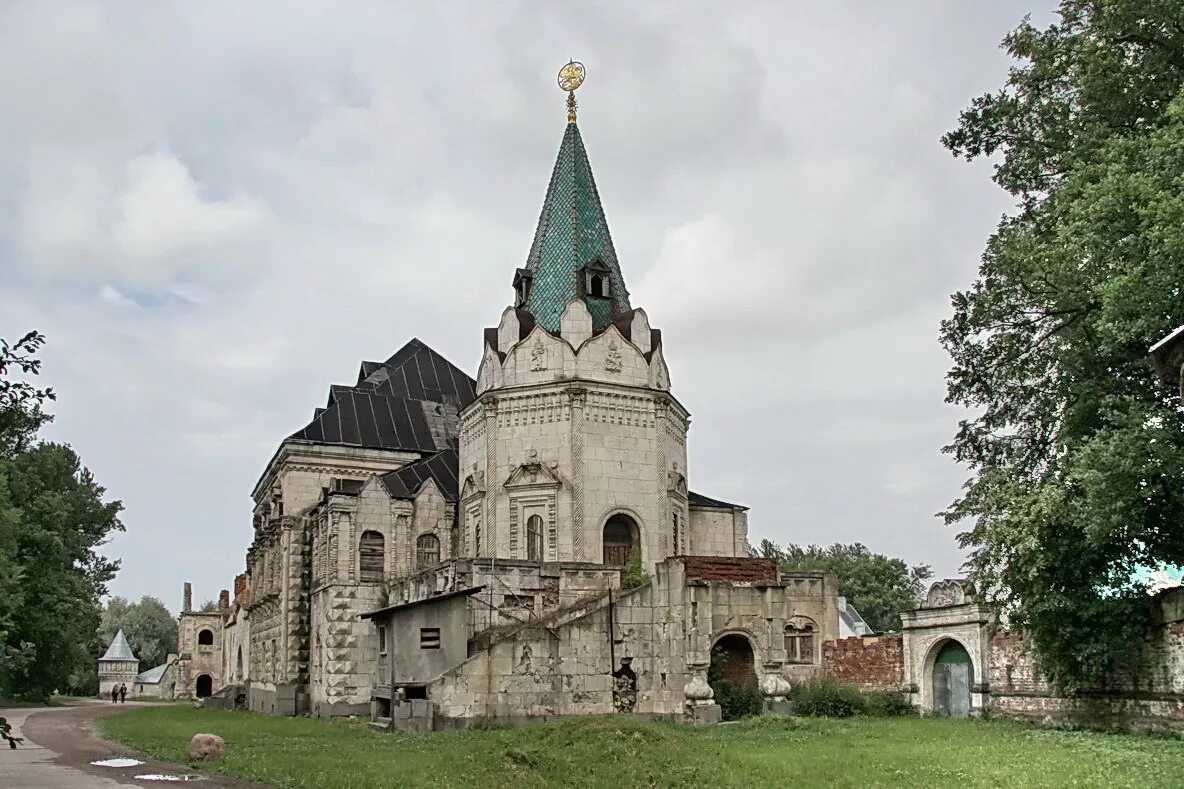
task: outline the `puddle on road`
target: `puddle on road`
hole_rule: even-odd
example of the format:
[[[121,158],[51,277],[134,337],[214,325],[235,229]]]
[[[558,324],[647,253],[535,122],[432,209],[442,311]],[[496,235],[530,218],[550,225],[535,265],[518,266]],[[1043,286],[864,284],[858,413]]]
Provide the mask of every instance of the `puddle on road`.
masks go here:
[[[171,782],[186,782],[202,780],[204,776],[196,775],[172,774],[143,774],[134,776],[136,780]]]
[[[93,761],[89,764],[96,766],[109,767],[116,768],[124,768],[138,766],[145,763],[143,761],[130,758],[110,758],[102,760]]]

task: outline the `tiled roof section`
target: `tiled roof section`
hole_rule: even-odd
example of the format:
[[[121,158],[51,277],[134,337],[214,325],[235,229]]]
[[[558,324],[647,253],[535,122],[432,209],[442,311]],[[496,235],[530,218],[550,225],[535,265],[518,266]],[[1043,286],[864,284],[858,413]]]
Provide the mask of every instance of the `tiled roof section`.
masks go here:
[[[137,660],[121,628],[116,634],[106,652],[99,660],[102,661],[135,661]]]
[[[594,331],[599,332],[612,323],[615,313],[630,311],[628,296],[585,148],[577,124],[568,123],[547,190],[526,267],[534,275],[525,306],[541,326],[551,332],[559,332],[561,313],[574,298],[582,297],[592,315]],[[577,272],[596,261],[606,270],[611,283],[611,299],[584,297],[582,283]]]
[[[383,475],[380,479],[393,499],[413,499],[420,488],[428,479],[434,480],[448,502],[453,503],[457,501],[459,492],[458,473],[458,452],[450,449]]]
[[[735,504],[711,498],[692,491],[688,491],[687,497],[689,505],[693,507],[708,507],[733,509],[737,508],[742,509],[748,509],[742,505]]]
[[[456,445],[459,413],[475,397],[475,381],[417,338],[413,339],[383,363],[366,361],[362,363],[357,384],[353,386],[331,385],[327,405],[315,411],[311,422],[288,439],[317,443],[433,453]]]

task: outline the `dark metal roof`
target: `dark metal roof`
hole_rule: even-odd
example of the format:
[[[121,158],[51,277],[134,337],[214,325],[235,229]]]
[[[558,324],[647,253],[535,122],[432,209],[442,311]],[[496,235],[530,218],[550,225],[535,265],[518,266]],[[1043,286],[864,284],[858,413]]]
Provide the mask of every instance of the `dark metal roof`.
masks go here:
[[[456,450],[449,449],[385,474],[380,479],[393,499],[413,499],[427,479],[433,479],[448,502],[456,503],[459,493],[458,470],[458,454]]]
[[[690,506],[736,509],[748,509],[744,505],[740,505],[726,502],[721,500],[714,499],[692,491],[688,491],[687,498]]]
[[[370,619],[380,615],[387,614],[410,608],[441,601],[461,596],[473,595],[483,590],[485,586],[477,586],[441,594],[420,600],[391,606],[358,615],[360,619]]]
[[[417,338],[414,338],[382,364],[387,373],[386,380],[376,383],[374,387],[376,392],[417,400],[424,400],[453,406],[461,410],[474,399],[476,381]]]
[[[383,363],[362,361],[357,385],[331,385],[326,407],[315,410],[312,421],[288,439],[318,443],[434,453],[455,446],[459,411],[471,402],[475,395],[475,381],[418,339],[413,339]]]
[[[290,435],[288,439],[327,444],[341,444],[370,448],[436,452],[438,448],[427,421],[421,401],[383,395],[370,390],[347,387],[333,387],[328,407],[317,410],[312,421],[302,429]]]

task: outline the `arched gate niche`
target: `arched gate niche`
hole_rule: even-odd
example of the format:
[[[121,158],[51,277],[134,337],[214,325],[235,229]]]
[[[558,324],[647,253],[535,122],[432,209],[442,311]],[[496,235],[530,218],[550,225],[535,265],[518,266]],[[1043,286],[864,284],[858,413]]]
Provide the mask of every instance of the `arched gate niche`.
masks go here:
[[[965,647],[956,640],[949,639],[937,647],[938,650],[934,660],[931,677],[933,698],[933,709],[936,714],[952,717],[968,717],[971,709],[971,691],[973,680],[973,662]]]
[[[212,677],[207,674],[197,676],[195,689],[197,698],[202,698],[209,697],[212,693]]]
[[[710,666],[708,672],[708,682],[714,692],[714,700],[720,707],[723,720],[735,720],[760,713],[762,699],[755,670],[756,660],[750,640],[742,634],[732,633],[721,636],[712,647]]]

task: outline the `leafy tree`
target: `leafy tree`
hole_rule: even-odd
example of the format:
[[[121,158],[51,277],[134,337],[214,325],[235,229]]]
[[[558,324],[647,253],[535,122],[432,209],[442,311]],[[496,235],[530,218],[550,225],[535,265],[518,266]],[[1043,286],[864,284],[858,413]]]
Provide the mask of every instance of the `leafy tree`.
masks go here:
[[[946,450],[969,467],[972,477],[945,515],[950,523],[969,523],[958,539],[972,552],[968,567],[979,592],[1030,633],[1041,671],[1067,691],[1097,681],[1118,664],[1133,662],[1149,603],[1136,569],[1184,562],[1184,424],[1178,396],[1158,388],[1147,348],[1184,320],[1184,58],[1184,9],[1178,0],[1062,0],[1058,23],[1039,31],[1026,18],[1003,42],[1017,61],[1002,89],[975,99],[943,142],[957,156],[995,159],[994,181],[1017,198],[1017,210],[1002,220],[987,245],[975,283],[952,297],[954,315],[942,324],[941,338],[954,363],[947,379],[949,401],[973,409]]]
[[[211,600],[207,600],[199,607],[199,612],[204,613],[210,613],[218,611],[218,605],[217,601]]]
[[[877,632],[900,629],[900,612],[915,608],[926,582],[932,575],[929,565],[908,566],[903,560],[873,553],[863,544],[834,544],[828,547],[788,545],[783,548],[768,540],[762,540],[759,552],[764,557],[777,559],[781,571],[809,571],[834,573],[838,579],[839,593],[855,606],[870,627]]]
[[[103,491],[69,447],[50,443],[33,444],[37,429],[50,419],[41,407],[54,397],[52,390],[37,388],[16,376],[38,374],[41,365],[34,355],[45,339],[33,331],[13,345],[0,340],[0,695],[20,694],[33,699],[45,699],[54,689],[66,686],[79,669],[94,659],[91,649],[99,619],[98,601],[118,565],[98,555],[96,549],[114,529],[122,529],[118,520],[119,502],[103,502]]]
[[[144,596],[136,603],[130,603],[124,598],[116,596],[109,599],[98,630],[98,639],[105,650],[119,630],[123,630],[132,649],[145,669],[161,665],[177,647],[178,631],[177,622],[164,604],[156,597]]]

